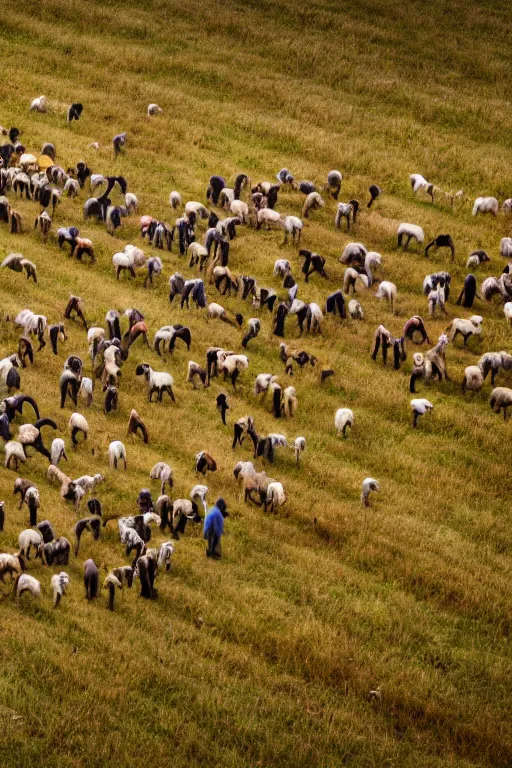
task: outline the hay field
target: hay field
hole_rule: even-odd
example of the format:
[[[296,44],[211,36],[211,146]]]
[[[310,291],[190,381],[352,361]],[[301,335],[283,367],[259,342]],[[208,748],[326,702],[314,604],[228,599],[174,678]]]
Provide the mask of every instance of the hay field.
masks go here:
[[[435,339],[455,316],[472,314],[455,306],[471,249],[485,248],[493,261],[478,270],[478,277],[500,274],[499,238],[512,234],[510,217],[472,219],[470,201],[482,194],[512,197],[510,12],[498,2],[338,3],[322,0],[305,5],[290,1],[109,3],[50,0],[10,8],[1,28],[7,75],[0,84],[0,124],[19,126],[29,152],[52,140],[64,169],[85,158],[94,172],[123,174],[141,201],[141,212],[172,222],[168,192],[204,202],[208,177],[217,172],[231,181],[242,170],[254,180],[272,179],[281,167],[321,184],[332,167],[345,175],[340,199],[366,202],[368,185],[378,183],[386,192],[349,235],[333,230],[335,202],[310,216],[302,245],[327,257],[328,283],[316,275],[304,286],[296,247],[282,245],[282,233],[241,228],[230,252],[230,268],[285,293],[272,271],[275,258],[291,259],[303,299],[320,303],[341,283],[343,268],[337,260],[345,243],[356,239],[384,256],[380,277],[397,283],[399,297],[394,315],[368,292],[358,295],[366,313],[363,323],[326,319],[323,336],[297,339],[294,323],[288,319],[286,341],[300,344],[337,373],[319,388],[318,369],[306,369],[294,379],[300,406],[293,420],[278,423],[251,392],[258,372],[283,373],[269,314],[262,311],[263,331],[248,347],[250,366],[234,392],[217,379],[208,390],[194,391],[184,383],[189,358],[202,364],[210,343],[240,350],[240,331],[168,304],[166,279],[175,271],[193,274],[176,251],[160,253],[166,272],[152,291],[143,289],[143,278],[116,281],[110,257],[130,242],[141,245],[137,215],[125,220],[113,239],[101,225],[81,220],[86,192],[58,207],[48,245],[31,228],[39,207],[31,201],[16,202],[26,233],[12,237],[0,223],[0,256],[19,250],[38,265],[39,286],[6,269],[0,273],[0,358],[14,352],[20,333],[6,319],[25,307],[58,321],[71,293],[83,297],[88,323],[102,326],[107,309],[140,308],[152,330],[181,321],[193,330],[190,355],[181,345],[163,362],[137,342],[123,368],[119,411],[105,418],[99,387],[92,408],[80,407],[92,427],[89,443],[70,454],[63,468],[71,477],[102,472],[107,480],[97,491],[107,515],[134,514],[139,488],[159,489],[149,478],[149,467],[162,458],[175,469],[175,496],[187,496],[194,482],[194,454],[203,448],[214,454],[220,470],[207,478],[211,502],[222,494],[230,506],[221,562],[206,561],[201,530],[191,526],[177,544],[172,573],[157,579],[158,599],[145,603],[135,589],[118,595],[115,613],[108,612],[105,593],[91,605],[83,598],[82,567],[88,556],[106,568],[125,563],[114,522],[103,529],[100,543],[85,538],[79,557],[69,562],[70,590],[58,612],[51,607],[49,580],[55,568],[29,567],[44,586],[40,605],[24,598],[19,609],[1,584],[0,758],[10,768],[44,765],[60,768],[150,765],[289,768],[390,765],[405,768],[511,766],[512,754],[510,715],[512,603],[511,596],[510,425],[490,411],[490,381],[478,395],[461,395],[462,371],[486,351],[512,350],[500,302],[474,304],[484,319],[483,336],[448,348],[450,381],[421,390],[436,406],[413,433],[410,424],[408,381],[413,350],[399,373],[370,360],[372,334],[380,322],[398,335],[411,314],[428,314],[421,284],[427,273],[449,268],[453,287],[447,317],[428,322],[430,338]],[[249,446],[231,451],[232,421],[251,413],[260,432],[283,431],[290,439],[304,434],[308,444],[300,470],[283,450],[269,472],[285,485],[288,501],[278,516],[247,505],[231,473],[235,461],[252,458]],[[43,416],[54,417],[66,439],[71,406],[59,411],[58,378],[65,358],[73,352],[88,360],[84,330],[71,321],[68,340],[54,358],[48,345],[22,373],[22,390],[35,396]],[[77,516],[45,478],[47,462],[33,451],[22,472],[41,489],[43,515],[68,538]],[[397,252],[395,232],[400,220],[421,224],[428,238],[449,231],[457,248],[455,266],[444,253]],[[145,383],[133,374],[143,359],[174,374],[177,404],[147,404]],[[150,428],[149,446],[127,439],[128,472],[108,470],[108,442],[124,438],[128,416],[134,406]],[[7,518],[0,551],[13,551],[28,518],[11,496],[15,473],[0,469],[0,490]],[[55,229],[72,223],[95,242],[96,265],[74,263],[56,246]],[[407,177],[417,171],[449,191],[465,188],[466,200],[454,208],[414,198]],[[355,410],[355,428],[346,442],[333,433],[334,412],[343,405]],[[378,477],[382,489],[365,511],[358,497],[365,476]],[[302,195],[289,191],[279,194],[279,211],[300,215]],[[221,390],[229,394],[228,428],[222,426],[214,401]],[[28,113],[31,98],[44,93],[52,106],[46,116]],[[85,105],[81,122],[66,126],[65,107],[74,100]],[[128,133],[126,152],[114,162],[110,141],[120,130]],[[238,299],[219,301],[248,318],[254,311]],[[164,108],[163,116],[147,120],[146,107],[153,100]],[[368,691],[381,686],[381,703],[367,702]]]

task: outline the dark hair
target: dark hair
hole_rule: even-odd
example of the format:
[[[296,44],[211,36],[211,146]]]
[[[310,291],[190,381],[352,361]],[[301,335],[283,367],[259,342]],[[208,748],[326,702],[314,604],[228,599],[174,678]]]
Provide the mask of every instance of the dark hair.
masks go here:
[[[224,518],[228,515],[226,502],[223,498],[219,498],[216,502],[216,505],[221,512]]]

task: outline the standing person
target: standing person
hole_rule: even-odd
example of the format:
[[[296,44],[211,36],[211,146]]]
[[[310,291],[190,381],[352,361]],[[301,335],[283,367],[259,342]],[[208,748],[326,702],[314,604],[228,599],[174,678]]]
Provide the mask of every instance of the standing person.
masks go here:
[[[205,556],[217,559],[221,559],[221,546],[220,542],[224,529],[224,520],[228,515],[226,503],[223,498],[219,498],[206,516],[204,524],[204,537],[208,543]]]

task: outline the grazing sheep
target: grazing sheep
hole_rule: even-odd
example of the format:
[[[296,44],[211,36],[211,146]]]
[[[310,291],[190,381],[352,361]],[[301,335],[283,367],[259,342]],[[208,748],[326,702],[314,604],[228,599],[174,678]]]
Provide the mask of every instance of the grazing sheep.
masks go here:
[[[348,303],[348,312],[350,317],[355,320],[364,320],[364,314],[363,309],[359,301],[355,300],[356,299],[351,299]]]
[[[17,441],[9,441],[4,445],[5,455],[5,459],[4,466],[8,469],[13,469],[17,471],[20,463],[25,463],[26,457],[23,445]]]
[[[433,410],[434,406],[425,398],[421,398],[417,399],[413,399],[409,402],[412,410],[413,416],[412,426],[415,428],[417,427],[418,418],[423,415],[429,411]]]
[[[84,583],[86,595],[86,599],[89,600],[96,598],[98,589],[99,577],[99,570],[93,559],[88,559],[84,564]]]
[[[148,397],[150,404],[152,401],[152,396],[155,391],[158,395],[158,402],[162,402],[164,393],[167,392],[174,403],[175,401],[175,396],[172,388],[174,383],[173,377],[169,374],[165,372],[155,372],[148,363],[138,365],[135,372],[137,376],[145,376],[148,383]]]
[[[451,261],[453,262],[455,258],[455,247],[452,239],[449,234],[441,234],[435,238],[426,246],[425,251],[425,256],[428,257],[428,253],[431,248],[435,246],[436,251],[440,248],[445,247],[450,249],[451,253]]]
[[[415,383],[418,378],[422,378],[428,384],[436,375],[439,381],[448,378],[446,368],[446,348],[449,343],[448,337],[442,333],[436,345],[424,355],[416,352],[413,356],[414,366],[411,374],[409,390],[411,393],[415,393]]]
[[[151,103],[148,105],[147,112],[147,117],[154,116],[164,113],[163,112],[162,108],[155,103]]]
[[[314,272],[318,272],[322,277],[327,278],[327,275],[325,271],[325,265],[326,261],[325,258],[318,254],[302,248],[299,252],[299,256],[305,259],[304,263],[301,270],[304,275],[305,281],[307,283],[310,277]]]
[[[507,410],[512,404],[512,389],[504,387],[498,387],[492,390],[490,401],[490,405],[495,413],[500,413],[503,408],[504,420],[507,420]]]
[[[331,294],[327,297],[326,302],[325,310],[326,314],[333,314],[335,317],[337,312],[342,320],[346,317],[345,304],[345,299],[341,290],[338,290]]]
[[[150,479],[159,479],[161,482],[161,488],[160,492],[163,497],[165,491],[165,485],[167,484],[171,490],[173,487],[172,469],[167,463],[160,461],[151,468],[150,475]]]
[[[424,231],[420,226],[408,223],[401,223],[398,228],[397,235],[397,244],[398,248],[403,247],[403,251],[407,250],[409,244],[412,238],[419,244],[424,243]]]
[[[127,436],[131,434],[138,436],[139,430],[143,441],[146,445],[149,441],[149,435],[148,430],[135,409],[131,409],[127,432]]]
[[[217,468],[217,464],[213,457],[205,451],[200,451],[195,457],[196,462],[195,465],[195,472],[205,475],[209,471],[214,472]]]
[[[267,511],[267,507],[270,503],[270,513],[276,513],[277,508],[284,505],[286,501],[286,497],[283,486],[280,482],[273,481],[268,484],[266,491],[262,491],[261,495],[265,513]]]
[[[103,583],[103,589],[109,589],[109,608],[112,612],[114,610],[115,596],[115,592],[116,588],[122,589],[123,584],[115,575],[111,570],[107,575]]]
[[[403,329],[403,337],[409,339],[412,343],[417,344],[430,343],[424,323],[423,319],[419,316],[415,315],[406,322]],[[420,341],[416,341],[414,337],[414,333],[419,333],[421,337]]]
[[[350,294],[350,288],[354,294],[356,290],[356,285],[360,284],[366,290],[369,286],[369,281],[367,275],[362,273],[351,267],[349,267],[345,270],[343,282],[343,292],[349,294]]]
[[[387,352],[390,347],[393,347],[393,356],[394,370],[399,370],[401,362],[405,362],[406,354],[404,344],[404,336],[396,340],[384,326],[380,325],[377,329],[374,336],[375,343],[372,355],[373,360],[376,360],[381,344],[382,346],[382,355],[384,366],[387,362]]]
[[[351,242],[346,245],[339,259],[341,263],[349,265],[353,263],[358,263],[361,267],[364,263],[364,259],[368,251],[362,243]]]
[[[396,285],[394,283],[387,281],[382,281],[379,285],[377,291],[375,295],[377,299],[386,299],[389,303],[392,313],[394,310],[394,303],[396,299],[397,291]]]
[[[46,97],[43,95],[32,100],[29,110],[41,113],[46,113],[48,106]]]
[[[69,584],[70,580],[68,575],[64,572],[60,572],[59,574],[54,574],[51,578],[51,582],[50,582],[53,594],[53,604],[56,608],[60,603],[62,597],[65,593]]]
[[[236,383],[240,373],[248,368],[249,363],[248,358],[244,355],[230,354],[222,360],[218,360],[218,370],[224,374],[224,381],[229,375],[234,389],[236,389]]]
[[[367,205],[369,209],[375,201],[383,192],[383,190],[378,186],[374,184],[370,186],[368,190],[370,194],[370,199]]]
[[[0,581],[5,584],[5,577],[8,573],[11,581],[22,573],[26,567],[25,560],[21,554],[15,554],[13,555],[5,553],[0,553]]]
[[[483,317],[474,315],[469,319],[457,318],[454,319],[451,324],[445,331],[450,332],[450,340],[452,343],[458,334],[462,335],[465,347],[469,338],[473,335],[478,335],[482,333],[482,327]]]
[[[208,387],[207,375],[207,371],[198,364],[193,361],[189,361],[188,365],[188,369],[186,383],[192,383],[194,389],[197,389],[196,382],[196,378],[199,378],[203,385],[203,387]]]
[[[463,288],[455,304],[460,305],[462,302],[462,306],[466,308],[471,308],[473,304],[475,297],[479,298],[477,294],[477,283],[476,278],[473,274],[468,274],[465,279]]]
[[[284,218],[284,244],[286,244],[288,240],[288,236],[291,235],[293,245],[294,243],[300,243],[301,236],[304,225],[300,218],[295,216],[289,215]]]
[[[35,551],[35,557],[43,557],[43,536],[38,530],[26,529],[19,534],[18,543],[20,553],[26,560],[30,560],[30,552],[33,547]]]
[[[308,194],[304,202],[302,213],[302,218],[308,218],[310,212],[318,209],[325,206],[325,202],[317,191],[313,191]]]
[[[324,186],[322,190],[327,191],[331,194],[333,198],[337,200],[341,189],[342,180],[343,178],[341,173],[337,170],[331,170],[327,176],[327,182]]]
[[[512,258],[512,237],[503,237],[500,242],[500,255],[506,258]]]
[[[36,218],[34,229],[40,228],[42,236],[43,242],[46,243],[50,229],[52,224],[52,219],[45,210]]]
[[[31,279],[37,284],[37,269],[35,264],[22,256],[22,254],[16,253],[11,253],[4,259],[0,265],[0,269],[5,267],[15,272],[21,273],[24,270],[28,281]]]
[[[371,251],[366,254],[364,261],[364,269],[366,273],[368,280],[368,286],[371,286],[373,283],[373,270],[382,265],[382,258],[380,254],[376,252]]]
[[[35,486],[31,486],[26,492],[23,499],[23,502],[26,503],[29,510],[30,519],[29,520],[29,525],[34,528],[37,524],[37,512],[40,506],[40,495],[38,490]]]
[[[352,431],[354,420],[354,415],[352,410],[348,408],[341,408],[336,411],[335,418],[335,428],[338,432],[338,436],[343,434],[343,439],[347,437],[346,431],[349,426]]]
[[[119,460],[123,460],[125,471],[127,467],[126,451],[125,447],[121,441],[116,440],[110,443],[108,450],[110,468],[117,469]]]
[[[267,230],[271,228],[271,224],[275,224],[282,227],[284,226],[284,221],[281,216],[278,212],[270,208],[261,208],[257,213],[257,220],[256,229],[260,229],[262,225],[266,225]]]
[[[353,204],[349,203],[337,203],[337,209],[335,219],[335,229],[341,229],[341,225],[342,219],[345,219],[347,224],[347,231],[350,231],[351,219],[355,220],[354,212],[354,208]]]
[[[484,375],[479,365],[472,365],[465,368],[463,381],[462,384],[462,391],[466,393],[466,390],[477,392],[479,392],[483,386],[484,382]]]
[[[16,599],[18,604],[22,594],[25,592],[29,592],[33,597],[40,598],[41,594],[41,586],[39,581],[34,577],[23,572],[18,578],[16,582]],[[41,112],[46,110],[37,110]]]
[[[366,478],[362,484],[361,501],[366,508],[370,506],[369,500],[370,492],[376,492],[380,491],[380,486],[377,480],[370,478]]]
[[[176,209],[182,206],[182,199],[180,194],[176,191],[171,191],[170,195],[169,196],[169,203],[171,207],[171,208]]]
[[[474,250],[470,255],[466,263],[466,268],[474,268],[482,264],[482,263],[490,261],[490,259],[486,252],[482,250]]]
[[[498,214],[499,208],[499,204],[498,200],[494,197],[479,197],[475,200],[472,211],[472,215],[475,216],[480,213],[481,214],[491,213],[496,217]]]
[[[44,544],[42,558],[47,565],[69,565],[69,555],[71,547],[70,543],[66,537],[59,537],[49,542]]]
[[[71,415],[69,422],[69,428],[71,432],[71,440],[74,446],[78,445],[77,435],[80,431],[83,435],[86,441],[88,437],[89,427],[87,421],[81,414],[76,412]]]
[[[281,407],[282,413],[285,417],[293,417],[297,409],[298,405],[298,401],[296,395],[296,389],[292,386],[287,386],[282,392],[282,403]]]
[[[93,517],[85,518],[78,521],[75,525],[73,529],[76,541],[74,551],[75,556],[78,556],[80,547],[81,538],[84,532],[88,531],[92,534],[93,540],[98,540],[100,535],[101,521],[99,517],[95,516]]]
[[[416,194],[420,191],[425,191],[431,198],[433,204],[434,201],[434,185],[426,180],[421,174],[414,173],[409,176],[410,181],[413,192]]]

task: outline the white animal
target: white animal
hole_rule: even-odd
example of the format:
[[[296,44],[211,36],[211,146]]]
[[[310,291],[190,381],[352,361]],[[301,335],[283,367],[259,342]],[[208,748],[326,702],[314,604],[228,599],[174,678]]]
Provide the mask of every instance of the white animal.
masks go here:
[[[355,300],[356,299],[351,299],[348,303],[348,312],[351,318],[357,320],[364,320],[364,314],[363,309],[359,301]]]
[[[403,246],[403,250],[406,250],[409,244],[411,239],[413,239],[419,244],[424,243],[424,231],[420,226],[409,223],[400,223],[397,230],[398,246],[399,247]]]
[[[54,608],[58,606],[62,597],[65,593],[69,584],[70,580],[68,575],[64,572],[60,572],[59,574],[54,574],[51,578],[51,586],[53,593],[53,600]]]
[[[397,291],[396,285],[394,283],[387,281],[382,281],[379,285],[378,289],[376,293],[376,298],[381,299],[386,299],[389,303],[392,312],[394,309],[394,303],[396,299]]]
[[[512,258],[512,237],[503,237],[500,242],[500,255],[506,258]]]
[[[345,439],[347,437],[346,433],[347,427],[353,428],[354,420],[354,416],[353,411],[349,408],[341,408],[336,411],[335,418],[335,428],[338,432],[338,436],[342,434]]]
[[[110,468],[117,469],[118,465],[118,462],[122,460],[124,464],[125,471],[127,467],[126,451],[125,447],[121,441],[116,440],[110,443],[108,450]]]
[[[30,107],[30,111],[35,111],[41,113],[47,112],[47,101],[46,96],[42,95],[32,100]]]
[[[162,114],[163,111],[162,108],[155,103],[150,103],[148,106],[147,111],[147,115],[148,117],[157,115]]]
[[[413,420],[412,425],[415,429],[417,427],[417,423],[419,416],[424,414],[433,409],[434,406],[425,398],[420,398],[416,399],[411,399],[410,404],[413,414]]]
[[[171,207],[171,208],[176,209],[182,206],[182,199],[180,193],[174,190],[170,192],[169,199],[169,203]]]
[[[499,204],[498,200],[494,197],[479,197],[475,200],[472,211],[472,215],[475,216],[479,213],[483,214],[487,213],[491,213],[495,216],[497,216],[499,209]]]
[[[18,603],[22,593],[27,591],[31,593],[33,597],[40,598],[41,594],[41,586],[39,581],[34,577],[26,573],[22,573],[18,578],[16,588],[16,597]]]
[[[55,438],[52,442],[50,453],[51,455],[51,465],[57,466],[62,458],[68,460],[65,449],[65,444],[63,438]]]
[[[462,384],[462,389],[464,393],[467,390],[476,392],[480,391],[484,383],[484,376],[481,367],[478,365],[472,365],[465,368],[463,381]]]
[[[369,477],[364,479],[362,484],[361,501],[366,508],[370,506],[369,500],[370,492],[376,492],[380,491],[380,486],[377,480]]]

